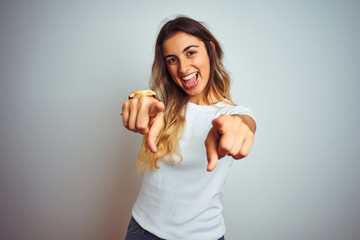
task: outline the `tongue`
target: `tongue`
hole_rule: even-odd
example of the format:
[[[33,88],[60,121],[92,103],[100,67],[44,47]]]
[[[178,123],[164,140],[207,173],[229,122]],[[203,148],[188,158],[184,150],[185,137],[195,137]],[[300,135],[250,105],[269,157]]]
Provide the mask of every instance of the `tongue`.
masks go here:
[[[195,83],[197,76],[197,74],[195,74],[192,78],[188,80],[184,80],[186,84],[187,85],[191,85]]]

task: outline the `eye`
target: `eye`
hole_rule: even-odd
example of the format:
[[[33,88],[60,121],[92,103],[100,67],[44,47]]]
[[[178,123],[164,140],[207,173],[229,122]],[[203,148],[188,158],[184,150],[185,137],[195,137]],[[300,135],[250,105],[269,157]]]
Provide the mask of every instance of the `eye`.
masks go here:
[[[176,60],[173,56],[172,58],[169,58],[165,61],[169,64],[174,63]]]
[[[193,50],[189,50],[191,51],[187,52],[187,56],[190,56],[195,54],[197,52]]]

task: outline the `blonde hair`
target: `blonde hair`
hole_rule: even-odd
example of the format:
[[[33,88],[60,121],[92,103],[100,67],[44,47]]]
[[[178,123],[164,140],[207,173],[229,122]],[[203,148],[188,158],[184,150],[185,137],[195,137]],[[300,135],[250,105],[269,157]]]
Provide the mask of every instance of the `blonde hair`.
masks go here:
[[[213,104],[217,102],[224,101],[234,105],[230,95],[230,78],[222,63],[223,52],[219,43],[207,28],[206,28],[199,22],[190,18],[181,16],[167,22],[161,29],[156,40],[155,53],[150,84],[150,88],[158,93],[160,100],[165,104],[164,119],[165,125],[156,142],[158,151],[155,154],[150,151],[146,144],[146,137],[145,135],[138,157],[138,170],[154,170],[159,168],[158,161],[163,158],[169,156],[169,161],[174,164],[180,164],[183,160],[179,143],[185,124],[185,107],[188,101],[188,96],[179,86],[174,83],[167,69],[162,52],[162,45],[164,41],[177,32],[184,32],[198,38],[204,42],[210,61],[210,74],[208,83],[206,87],[206,103]],[[174,159],[176,155],[181,158],[179,162]]]

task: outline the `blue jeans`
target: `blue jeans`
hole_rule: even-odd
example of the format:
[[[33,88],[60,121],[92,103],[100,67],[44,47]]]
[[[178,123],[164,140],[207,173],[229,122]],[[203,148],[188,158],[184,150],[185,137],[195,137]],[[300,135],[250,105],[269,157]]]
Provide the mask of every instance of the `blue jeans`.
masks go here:
[[[162,240],[162,239],[149,232],[141,227],[136,221],[133,217],[130,220],[128,227],[127,233],[125,239],[126,240]],[[224,236],[217,240],[225,240]]]

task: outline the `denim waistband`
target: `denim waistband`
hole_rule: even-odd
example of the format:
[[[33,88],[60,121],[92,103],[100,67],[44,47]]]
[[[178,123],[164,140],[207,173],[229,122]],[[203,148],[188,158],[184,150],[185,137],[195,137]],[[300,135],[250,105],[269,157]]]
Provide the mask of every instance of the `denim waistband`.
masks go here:
[[[161,238],[160,238],[148,231],[142,228],[133,217],[131,217],[128,228],[125,240],[165,240]],[[222,237],[217,240],[225,240],[224,236],[222,236]]]

